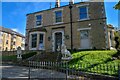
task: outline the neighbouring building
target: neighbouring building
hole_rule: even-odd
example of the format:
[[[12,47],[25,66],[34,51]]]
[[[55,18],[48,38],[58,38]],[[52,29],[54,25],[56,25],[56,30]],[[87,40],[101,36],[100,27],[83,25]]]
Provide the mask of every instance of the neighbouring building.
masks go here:
[[[114,25],[109,24],[107,25],[108,31],[108,38],[109,48],[111,49],[115,49],[115,36],[114,33],[115,35],[115,30],[113,26]]]
[[[0,51],[12,51],[18,49],[16,48],[20,46],[23,51],[25,48],[25,36],[24,36],[21,34],[10,29],[2,27],[0,27]]]
[[[65,44],[67,48],[67,49],[71,49],[71,31],[70,10],[69,5],[64,6],[60,6],[59,1],[57,1],[55,8],[47,9],[49,10],[44,10],[28,14],[27,15],[26,34],[26,44],[25,49],[28,50],[41,50],[52,51],[56,51],[59,45]],[[72,35],[73,45],[73,49],[110,49],[110,46],[108,36],[108,32],[106,22],[106,16],[104,2],[83,2],[75,3],[70,2],[69,4],[73,5],[72,6]]]

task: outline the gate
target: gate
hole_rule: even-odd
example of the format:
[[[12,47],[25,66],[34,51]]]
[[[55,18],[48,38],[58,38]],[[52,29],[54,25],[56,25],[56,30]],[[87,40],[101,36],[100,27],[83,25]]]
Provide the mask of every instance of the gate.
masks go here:
[[[40,79],[49,80],[120,80],[120,67],[119,63],[118,66],[112,65],[113,66],[109,65],[108,64],[105,68],[105,65],[101,65],[95,69],[94,68],[90,69],[87,72],[87,69],[82,69],[84,68],[88,68],[88,65],[91,66],[90,65],[92,66],[90,67],[95,66],[90,64],[86,65],[82,65],[74,66],[76,65],[70,66],[68,62],[41,62],[33,61],[29,61],[29,70],[28,77],[29,75],[29,80],[34,79],[42,80]],[[101,70],[103,67],[106,73],[108,70],[108,72],[113,73],[112,71],[109,71],[109,67],[110,68],[114,67],[115,71],[116,71],[116,75],[118,75],[118,77],[117,77],[106,75],[96,73],[99,72],[99,69],[97,68],[102,67]],[[78,67],[79,69],[76,68]],[[96,71],[98,72],[93,72]]]

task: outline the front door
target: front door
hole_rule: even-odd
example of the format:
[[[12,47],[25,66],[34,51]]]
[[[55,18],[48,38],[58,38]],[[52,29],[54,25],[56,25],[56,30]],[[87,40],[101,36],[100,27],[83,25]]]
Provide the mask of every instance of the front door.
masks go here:
[[[83,49],[90,49],[90,43],[89,34],[89,30],[84,30],[80,31],[80,48]]]
[[[57,51],[59,45],[60,47],[62,44],[62,33],[61,32],[57,32],[56,34],[55,32],[55,51]]]

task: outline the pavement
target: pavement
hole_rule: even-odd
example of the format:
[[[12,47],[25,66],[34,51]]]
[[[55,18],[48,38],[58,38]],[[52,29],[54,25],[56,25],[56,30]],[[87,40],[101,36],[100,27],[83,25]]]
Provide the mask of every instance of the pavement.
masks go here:
[[[20,79],[24,80],[28,80],[29,76],[28,78],[29,74],[29,68],[28,67],[18,66],[13,65],[3,64],[4,65],[0,66],[0,68],[2,71],[2,80],[20,80],[18,79],[22,80]],[[52,70],[41,69],[37,69],[31,68],[30,71],[30,77],[31,79],[29,80],[33,79],[38,80],[51,80],[49,79],[53,80],[50,78],[56,78],[56,80],[61,79],[59,80],[64,80],[66,78],[66,74]],[[47,79],[42,79],[42,78],[46,78]],[[38,78],[40,79],[37,79]]]

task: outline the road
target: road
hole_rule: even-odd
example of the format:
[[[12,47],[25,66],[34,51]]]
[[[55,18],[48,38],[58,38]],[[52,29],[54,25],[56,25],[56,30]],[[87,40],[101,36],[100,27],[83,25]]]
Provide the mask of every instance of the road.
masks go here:
[[[28,79],[28,75],[29,69],[28,67],[24,67],[12,65],[2,65],[1,67],[0,65],[0,69],[2,69],[2,78],[17,79],[22,79],[20,78],[24,79]],[[30,76],[30,78],[64,78],[65,80],[66,75],[63,73],[51,70],[41,69],[35,69],[31,68],[30,71],[31,71]]]

